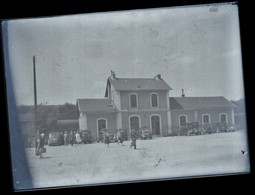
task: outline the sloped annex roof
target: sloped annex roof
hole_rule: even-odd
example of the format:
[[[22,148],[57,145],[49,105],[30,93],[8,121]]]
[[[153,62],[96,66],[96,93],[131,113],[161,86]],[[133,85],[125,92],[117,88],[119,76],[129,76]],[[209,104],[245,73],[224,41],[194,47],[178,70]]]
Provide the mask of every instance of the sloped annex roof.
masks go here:
[[[171,110],[190,109],[199,109],[218,108],[234,108],[235,106],[235,105],[222,96],[212,96],[210,97],[171,97],[169,98],[170,104],[170,108]]]
[[[57,123],[56,123],[59,130],[65,130],[69,129],[71,130],[75,130],[79,129],[79,120],[77,119],[66,119],[62,120],[57,120]]]
[[[117,112],[117,110],[118,109],[114,108],[112,100],[105,98],[103,99],[77,99],[77,104],[79,112],[88,113],[98,113],[96,114],[102,113],[106,113]]]
[[[109,78],[110,83],[112,84],[115,90],[123,91],[128,90],[172,90],[172,89],[163,79],[147,78],[119,78],[113,79]]]
[[[79,120],[77,119],[64,119],[62,120],[57,120],[57,125],[75,125],[79,124]]]

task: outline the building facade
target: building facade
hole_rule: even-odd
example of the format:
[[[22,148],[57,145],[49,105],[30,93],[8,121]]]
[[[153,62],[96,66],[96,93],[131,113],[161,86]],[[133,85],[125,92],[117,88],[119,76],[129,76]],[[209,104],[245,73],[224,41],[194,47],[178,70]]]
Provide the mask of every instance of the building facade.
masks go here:
[[[133,129],[148,128],[154,136],[161,136],[168,135],[181,128],[184,123],[197,121],[201,123],[206,122],[217,122],[225,120],[229,123],[234,124],[234,116],[233,107],[235,106],[223,97],[183,97],[173,98],[168,96],[172,89],[159,75],[152,78],[117,78],[114,71],[107,81],[105,93],[105,97],[101,99],[77,99],[77,106],[80,114],[79,121],[79,130],[90,130],[93,138],[96,140],[100,139],[101,134],[99,133],[104,129],[112,130],[121,129],[127,129],[129,133]]]

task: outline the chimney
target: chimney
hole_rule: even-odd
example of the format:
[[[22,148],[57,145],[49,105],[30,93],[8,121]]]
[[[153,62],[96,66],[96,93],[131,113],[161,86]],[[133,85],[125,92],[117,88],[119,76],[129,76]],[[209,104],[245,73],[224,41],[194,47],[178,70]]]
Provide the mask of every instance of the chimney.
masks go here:
[[[109,76],[113,78],[111,79],[116,79],[116,75],[114,71],[111,70],[111,76]]]
[[[157,80],[162,80],[161,75],[162,74],[158,74],[153,78]]]
[[[115,104],[112,102],[107,105],[110,107],[115,108]]]
[[[185,89],[182,89],[182,93],[181,97],[185,97],[184,90]]]

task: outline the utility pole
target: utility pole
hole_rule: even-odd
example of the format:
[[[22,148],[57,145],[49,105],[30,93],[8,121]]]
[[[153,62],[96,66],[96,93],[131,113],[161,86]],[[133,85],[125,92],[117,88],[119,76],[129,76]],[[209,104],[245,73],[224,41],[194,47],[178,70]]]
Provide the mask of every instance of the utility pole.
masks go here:
[[[37,93],[36,78],[36,69],[35,60],[35,56],[33,56],[33,74],[34,90],[34,105],[35,121],[35,129],[37,137],[39,135],[39,131],[37,127]]]

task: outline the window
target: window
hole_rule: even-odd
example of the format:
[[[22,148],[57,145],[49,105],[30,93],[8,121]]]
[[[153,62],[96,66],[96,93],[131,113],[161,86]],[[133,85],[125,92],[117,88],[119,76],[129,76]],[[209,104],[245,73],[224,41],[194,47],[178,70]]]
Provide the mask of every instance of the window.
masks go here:
[[[158,95],[154,93],[152,94],[151,95],[151,106],[154,107],[158,107]]]
[[[133,108],[137,108],[137,95],[135,94],[130,94],[130,107]]]
[[[137,130],[140,128],[140,120],[139,122],[140,118],[137,116],[134,116],[130,117],[130,130],[134,129]]]
[[[106,123],[106,119],[98,119],[98,131],[101,131],[102,129],[106,129],[107,127]]]
[[[220,114],[220,122],[223,123],[227,123],[227,114],[223,113],[224,114]]]
[[[209,114],[205,114],[205,116],[204,114],[202,118],[204,118],[202,120],[204,124],[209,124],[210,122],[210,115]]]
[[[182,115],[182,116],[179,117],[179,124],[181,127],[186,125],[187,121],[187,116]]]

